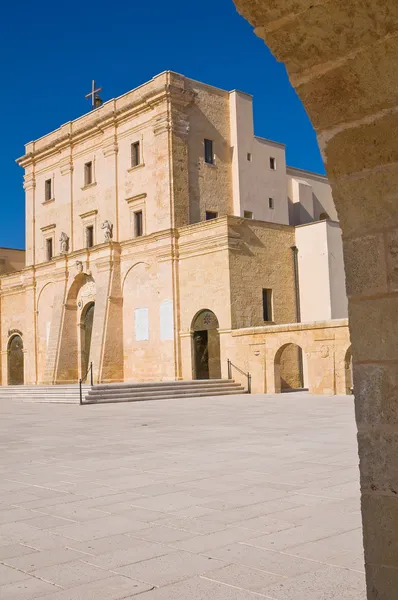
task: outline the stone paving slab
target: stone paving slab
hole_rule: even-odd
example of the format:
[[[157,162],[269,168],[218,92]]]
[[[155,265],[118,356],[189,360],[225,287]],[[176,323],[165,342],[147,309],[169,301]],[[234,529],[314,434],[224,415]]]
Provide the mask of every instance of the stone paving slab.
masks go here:
[[[365,600],[365,594],[355,424],[352,397],[318,397],[298,393],[278,396],[248,395],[143,403],[93,406],[29,404],[0,400],[0,584],[0,600],[119,600],[137,597],[143,600],[259,600]]]

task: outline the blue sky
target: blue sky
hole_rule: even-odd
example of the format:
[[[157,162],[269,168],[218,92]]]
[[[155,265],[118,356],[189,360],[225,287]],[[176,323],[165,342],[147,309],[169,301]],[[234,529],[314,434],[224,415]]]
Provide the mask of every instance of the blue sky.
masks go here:
[[[24,194],[22,186],[23,170],[15,164],[15,159],[24,154],[24,144],[87,112],[90,106],[84,96],[88,92],[93,78],[103,87],[102,99],[106,100],[123,94],[168,68],[190,77],[228,90],[239,89],[254,95],[255,131],[257,135],[285,143],[287,147],[287,161],[289,165],[324,173],[323,166],[312,127],[300,102],[290,85],[283,66],[277,63],[262,41],[255,36],[250,25],[237,13],[232,0],[181,0],[123,1],[119,0],[88,2],[72,0],[60,4],[44,0],[22,0],[3,4],[0,25],[0,117],[1,121],[0,166],[2,217],[0,221],[0,246],[24,248]]]

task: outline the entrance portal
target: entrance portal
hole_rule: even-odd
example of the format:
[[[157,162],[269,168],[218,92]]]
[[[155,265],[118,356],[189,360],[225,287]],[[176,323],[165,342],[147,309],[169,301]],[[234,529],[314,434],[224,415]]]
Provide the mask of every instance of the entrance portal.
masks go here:
[[[221,374],[220,347],[220,342],[218,329],[219,325],[217,318],[213,312],[209,310],[201,310],[194,318],[192,324],[193,363],[193,377],[196,379],[221,379]]]
[[[82,316],[81,331],[81,367],[82,377],[84,377],[87,372],[89,365],[91,343],[93,323],[94,315],[95,303],[93,302],[88,304],[83,312]]]
[[[293,343],[289,343],[282,346],[275,355],[274,367],[275,377],[275,388],[277,392],[284,392],[304,389],[303,358],[301,347]]]
[[[19,335],[15,335],[9,340],[8,347],[8,385],[24,385],[24,364],[23,343],[22,339]]]

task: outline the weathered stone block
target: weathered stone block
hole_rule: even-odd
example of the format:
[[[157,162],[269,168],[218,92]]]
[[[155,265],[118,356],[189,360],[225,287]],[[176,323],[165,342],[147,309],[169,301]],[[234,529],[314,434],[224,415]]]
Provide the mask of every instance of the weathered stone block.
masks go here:
[[[333,69],[328,70],[322,75],[314,74],[314,78],[305,83],[297,85],[296,90],[307,110],[313,125],[317,131],[333,127],[339,124],[355,121],[396,105],[398,92],[398,83],[394,74],[396,57],[398,52],[398,38],[394,37],[369,47],[341,63]]]
[[[354,377],[356,418],[358,424],[365,424],[374,425],[384,423],[394,425],[398,424],[398,405],[397,401],[398,389],[398,365],[394,364],[359,364],[355,366]]]
[[[389,228],[398,222],[398,166],[391,165],[385,169],[374,170],[349,179],[339,179],[333,183],[333,197],[345,236],[357,236],[372,232],[377,228]]]
[[[382,117],[357,127],[348,128],[338,133],[328,141],[324,148],[328,173],[332,179],[360,172],[366,169],[371,169],[398,162],[398,146],[396,142],[396,134],[398,126],[398,113],[389,113]],[[322,147],[322,135],[319,140]],[[331,97],[330,102],[334,102]]]
[[[267,3],[262,0],[234,0],[236,6],[239,13],[247,19],[254,27],[263,26],[274,21],[285,18],[289,18],[294,15],[313,7],[318,4],[323,4],[318,0],[286,0],[284,3],[277,0],[269,0]]]
[[[258,27],[255,33],[264,39],[278,59],[285,62],[290,73],[296,73],[326,62],[344,57],[355,49],[367,47],[397,30],[398,16],[398,4],[392,10],[382,1],[374,2],[348,3],[344,0],[336,0],[332,3],[320,4],[311,3],[308,9],[281,22],[279,28],[277,23],[272,22],[262,28]]]
[[[367,300],[355,301],[351,300],[349,304],[349,313],[350,327],[351,331],[355,331],[355,335],[352,340],[353,347],[353,351],[356,361],[381,361],[394,359],[398,359],[398,321],[397,317],[398,311],[398,298],[394,296],[390,296]]]
[[[398,538],[396,534],[398,530],[398,498],[394,498],[383,496],[374,495],[364,495],[362,499],[362,509],[365,515],[372,515],[372,518],[365,519],[363,532],[365,544],[367,548],[365,559],[367,563],[372,563],[379,562],[386,566],[398,567]],[[368,541],[372,543],[367,544]]]
[[[360,431],[358,434],[358,439],[361,473],[361,486],[363,490],[381,493],[398,498],[398,465],[396,458],[398,451],[398,426],[396,430],[388,430],[372,428],[370,431]],[[398,501],[397,503],[397,515],[398,513]],[[395,530],[398,531],[398,525]]]
[[[394,568],[375,565],[367,565],[366,576],[368,595],[368,599],[383,600],[389,600],[395,597],[396,591],[398,588],[398,569]]]
[[[345,268],[346,278],[346,287],[348,296],[359,295],[364,295],[369,296],[378,293],[382,293],[387,291],[387,280],[384,245],[384,239],[382,234],[376,235],[367,235],[360,238],[345,240],[344,245]]]

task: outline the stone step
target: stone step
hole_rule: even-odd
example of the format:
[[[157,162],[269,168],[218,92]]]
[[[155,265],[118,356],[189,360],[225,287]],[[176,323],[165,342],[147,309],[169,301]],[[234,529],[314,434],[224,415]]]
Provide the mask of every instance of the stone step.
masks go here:
[[[201,380],[182,380],[139,382],[102,383],[93,385],[93,390],[102,389],[110,389],[114,390],[118,389],[147,388],[151,388],[157,386],[164,388],[171,386],[204,386],[202,385],[233,383],[235,380],[221,379],[203,379]]]
[[[132,402],[150,400],[159,400],[164,399],[202,397],[216,395],[243,394],[245,390],[241,385],[233,380],[214,379],[214,380],[171,381],[163,382],[132,383],[100,384],[93,387],[86,396],[84,402],[86,404],[95,404],[117,402]]]
[[[208,395],[212,395],[213,393],[220,392],[227,394],[231,391],[236,391],[240,393],[244,393],[245,389],[237,384],[229,386],[215,386],[191,387],[169,388],[165,390],[158,388],[152,391],[139,391],[119,393],[97,393],[89,392],[84,399],[88,401],[93,400],[112,399],[116,400],[143,399],[150,398],[153,396],[160,396],[174,397],[178,395],[192,395],[198,393],[205,393]]]
[[[224,390],[212,391],[201,391],[197,390],[192,392],[181,392],[171,393],[155,394],[145,397],[141,396],[120,398],[116,397],[102,398],[97,400],[92,398],[83,402],[84,405],[130,402],[134,402],[151,401],[172,399],[185,398],[187,399],[199,397],[220,396],[224,396],[241,394],[245,394],[246,392],[242,387],[239,391],[238,389],[228,391]]]
[[[203,396],[238,394],[245,393],[245,389],[233,380],[223,379],[214,379],[212,380],[173,381],[159,382],[129,382],[109,384],[99,384],[92,387],[86,384],[82,386],[84,403],[93,404],[116,402],[128,402],[177,398],[186,398]],[[80,400],[79,384],[64,384],[61,385],[0,386],[0,399],[4,399],[32,403],[55,403],[78,404]]]
[[[150,394],[159,391],[185,390],[210,389],[222,386],[225,388],[240,386],[241,385],[233,381],[227,381],[221,382],[216,379],[214,383],[209,380],[207,382],[200,385],[193,385],[189,382],[176,382],[172,385],[163,386],[161,382],[150,386],[137,384],[123,387],[117,386],[109,386],[105,387],[99,386],[95,386],[89,390],[88,395],[100,395],[104,394],[121,395],[136,393]]]

